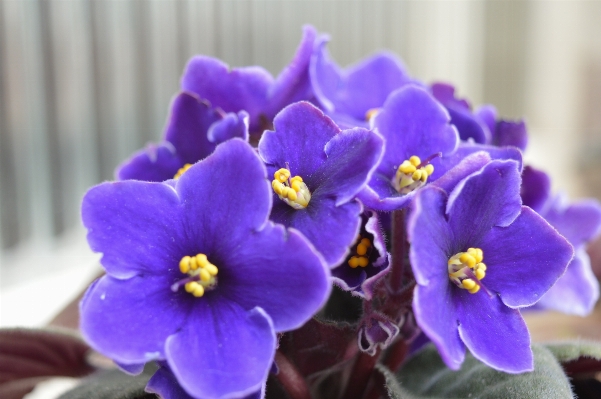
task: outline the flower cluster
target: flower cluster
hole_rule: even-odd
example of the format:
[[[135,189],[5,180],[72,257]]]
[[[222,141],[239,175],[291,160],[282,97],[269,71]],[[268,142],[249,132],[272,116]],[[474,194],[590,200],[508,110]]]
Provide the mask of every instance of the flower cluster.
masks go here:
[[[453,86],[439,83],[427,85],[411,77],[399,59],[388,53],[377,54],[343,71],[327,54],[327,39],[308,25],[292,62],[276,78],[260,67],[230,68],[221,61],[205,56],[194,57],[185,69],[180,92],[173,101],[163,140],[134,154],[116,170],[116,180],[90,188],[83,201],[82,216],[92,250],[103,254],[101,262],[106,273],[89,288],[81,303],[81,330],[89,343],[128,372],[138,373],[144,364],[155,361],[160,367],[146,389],[165,398],[263,398],[269,374],[279,375],[284,390],[288,386],[281,369],[312,369],[281,341],[315,317],[321,320],[337,309],[330,297],[333,285],[359,299],[363,311],[341,329],[341,336],[354,335],[345,353],[358,359],[398,350],[396,343],[410,344],[420,333],[435,344],[449,368],[459,369],[468,349],[477,359],[498,370],[516,374],[534,369],[529,333],[520,312],[527,309],[548,308],[581,315],[588,314],[600,294],[584,248],[601,230],[601,206],[592,200],[568,204],[564,197],[551,196],[549,176],[521,163],[528,139],[525,122],[500,120],[492,105],[473,110],[467,101],[456,97]],[[334,333],[303,335],[305,340]]]

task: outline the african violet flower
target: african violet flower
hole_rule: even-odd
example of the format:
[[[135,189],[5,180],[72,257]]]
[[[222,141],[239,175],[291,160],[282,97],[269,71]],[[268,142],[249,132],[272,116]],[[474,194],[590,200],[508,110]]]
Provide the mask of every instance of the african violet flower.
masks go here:
[[[449,124],[450,119],[448,113],[427,91],[415,86],[407,85],[391,94],[374,119],[374,128],[386,139],[385,152],[383,158],[365,189],[359,195],[360,200],[369,208],[382,211],[388,211],[400,209],[407,205],[414,196],[416,191],[426,183],[440,162],[439,155],[446,155],[456,150],[459,140],[455,127]]]
[[[230,69],[228,65],[217,59],[206,56],[197,56],[191,59],[187,65],[181,80],[181,86],[182,90],[194,92],[204,99],[228,112],[246,111],[250,116],[250,132],[262,132],[263,128],[269,125],[274,116],[285,106],[297,101],[314,99],[309,77],[309,65],[316,34],[315,29],[311,26],[303,26],[303,37],[294,58],[275,80],[268,71],[261,67],[255,66]]]
[[[535,303],[557,280],[564,272],[573,254],[572,246],[542,218],[529,208],[521,205],[520,192],[520,175],[517,162],[493,160],[476,173],[471,173],[449,192],[432,185],[421,190],[416,197],[408,223],[408,233],[411,245],[410,260],[417,284],[414,294],[413,307],[417,322],[424,332],[437,346],[446,364],[453,369],[458,369],[463,361],[466,347],[482,362],[499,370],[516,373],[532,370],[533,364],[529,333],[518,309]]]
[[[341,131],[332,120],[310,103],[302,102],[288,106],[274,118],[274,131],[265,131],[259,143],[259,153],[266,164],[269,175],[273,177],[274,203],[270,218],[274,221],[299,230],[314,244],[331,267],[339,265],[346,257],[350,246],[356,239],[360,227],[362,206],[354,197],[365,185],[382,156],[383,140],[379,135],[362,128],[357,128]]]
[[[370,282],[379,278],[388,271],[389,261],[389,255],[386,249],[385,239],[382,231],[377,213],[366,209],[361,216],[361,228],[350,253],[342,264],[332,270],[332,276],[335,284],[339,286],[344,290],[349,291],[358,296],[370,299],[373,292]]]
[[[594,239],[601,231],[601,206],[597,201],[590,199],[569,203],[564,195],[558,195],[552,196],[550,192],[550,180],[547,174],[528,166],[523,171],[523,181],[521,193],[524,204],[529,206],[545,219],[575,247],[575,255],[570,263],[566,272],[534,307],[540,309],[553,309],[564,313],[585,316],[590,313],[599,297],[599,284],[591,269],[590,259],[585,249],[587,243]]]
[[[495,108],[489,105],[481,107],[473,113],[470,103],[464,99],[460,99],[455,96],[455,88],[451,85],[443,83],[436,83],[431,86],[432,95],[448,110],[451,117],[451,123],[457,127],[461,140],[466,141],[470,140],[476,143],[498,146],[514,146],[524,151],[527,144],[527,131],[524,121],[515,121],[497,120],[497,113]]]
[[[82,207],[83,221],[88,230],[88,241],[92,249],[103,254],[101,262],[107,274],[90,287],[81,303],[81,330],[93,347],[126,367],[154,360],[165,361],[187,394],[200,398],[239,398],[260,391],[272,364],[276,343],[276,333],[298,328],[322,306],[330,291],[329,272],[321,257],[300,233],[268,221],[272,198],[264,167],[252,147],[239,139],[233,139],[218,146],[213,154],[190,168],[178,179],[162,183],[135,181],[105,183],[91,189],[85,196]]]
[[[123,180],[130,179],[159,182],[174,178],[178,173],[182,173],[186,168],[209,155],[214,151],[216,145],[231,138],[238,137],[246,140],[248,136],[248,115],[243,111],[236,114],[224,114],[221,110],[213,108],[206,101],[202,100],[192,93],[182,92],[176,96],[172,104],[171,112],[165,134],[165,141],[158,144],[151,144],[144,149],[137,152],[129,159],[119,166],[116,173],[118,179]]]
[[[387,52],[379,53],[343,70],[330,58],[326,46],[329,40],[329,35],[322,35],[316,42],[310,68],[311,81],[316,98],[325,111],[341,126],[345,127],[366,126],[370,116],[370,111],[381,107],[390,93],[406,84],[415,82],[407,73],[403,64],[394,54]]]

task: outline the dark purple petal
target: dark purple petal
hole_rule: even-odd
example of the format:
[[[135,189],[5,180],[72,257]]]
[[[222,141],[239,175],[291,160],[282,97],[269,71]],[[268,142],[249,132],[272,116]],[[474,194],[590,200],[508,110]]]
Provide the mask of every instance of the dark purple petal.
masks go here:
[[[522,173],[521,197],[524,205],[528,206],[537,212],[540,213],[550,197],[551,189],[551,184],[550,177],[544,172],[536,169],[530,166],[525,166]]]
[[[333,112],[336,110],[335,101],[338,88],[343,85],[343,72],[340,68],[330,57],[326,47],[327,43],[330,39],[328,35],[321,35],[317,40],[315,44],[315,50],[312,56],[310,67],[310,76],[313,90],[318,101],[328,112]]]
[[[183,388],[193,397],[210,398],[228,398],[243,397],[260,391],[271,367],[275,351],[276,339],[271,320],[262,309],[256,308],[250,311],[244,310],[234,303],[218,296],[212,300],[200,300],[194,310],[194,317],[190,317],[187,324],[179,331],[167,339],[166,346],[167,359],[170,368]]]
[[[386,101],[383,108],[375,117],[374,125],[377,130],[386,140],[385,154],[377,170],[383,175],[393,177],[398,166],[405,160],[414,155],[424,159],[442,151],[443,156],[454,151],[459,143],[456,129],[449,122],[449,115],[441,105],[426,91],[416,86],[408,85],[392,93]],[[436,171],[436,163],[432,162],[434,166]]]
[[[329,296],[331,285],[329,280],[330,274],[326,264],[302,235],[293,230],[286,231],[282,226],[269,223],[260,231],[251,233],[235,252],[224,256],[224,261],[230,270],[228,279],[220,287],[231,301],[237,302],[243,309],[251,309],[257,305],[264,309],[273,321],[275,332],[282,332],[301,327],[322,306]]]
[[[218,146],[213,154],[187,171],[177,180],[176,187],[181,199],[182,212],[186,215],[184,231],[188,238],[185,242],[198,247],[188,249],[189,254],[204,253],[211,259],[210,254],[204,251],[214,252],[222,254],[237,250],[241,242],[247,239],[249,231],[260,229],[267,221],[272,202],[271,188],[266,178],[265,168],[250,145],[239,139],[232,139]],[[207,204],[214,204],[210,209]]]
[[[193,92],[201,98],[209,101],[215,107],[219,107],[228,112],[236,112],[244,110],[250,115],[250,130],[255,130],[259,125],[260,116],[266,108],[269,88],[274,84],[274,79],[267,71],[260,67],[246,67],[230,69],[228,65],[219,60],[206,56],[195,56],[188,62],[181,81],[181,90]]]
[[[326,197],[313,197],[307,208],[300,210],[294,209],[277,198],[272,210],[271,219],[288,227],[292,227],[300,231],[315,247],[322,255],[331,268],[340,264],[348,254],[350,246],[357,237],[361,221],[359,216],[362,211],[362,206],[356,200],[336,207],[334,200]]]
[[[467,143],[461,142],[456,151],[449,155],[444,155],[434,163],[435,167],[434,172],[430,177],[430,180],[435,180],[457,165],[466,157],[473,153],[483,151],[488,153],[491,159],[506,160],[516,160],[519,164],[519,169],[522,170],[522,154],[520,150],[514,147],[499,147],[488,145],[472,143]]]
[[[388,317],[380,313],[372,312],[368,317],[364,317],[358,329],[358,345],[361,350],[373,356],[378,348],[386,349],[398,335],[400,330],[398,326]]]
[[[447,265],[450,256],[454,255],[453,250],[452,232],[444,217],[447,194],[441,188],[430,186],[421,190],[417,195],[408,220],[407,227],[408,238],[411,244],[409,256],[417,284],[426,285],[431,281],[441,280],[449,283]]]
[[[132,365],[165,358],[164,345],[166,338],[180,329],[186,322],[192,303],[180,297],[186,293],[173,293],[170,288],[172,281],[168,272],[158,276],[136,276],[126,280],[118,280],[106,275],[90,287],[80,305],[82,333],[92,347],[123,365]]]
[[[192,164],[208,156],[214,149],[217,143],[209,141],[207,136],[207,132],[212,124],[222,119],[221,114],[215,109],[210,106],[207,102],[200,99],[197,95],[192,93],[182,92],[177,95],[173,101],[171,109],[171,113],[165,133],[165,139],[173,144],[179,157],[183,162]]]
[[[383,154],[384,139],[376,133],[360,128],[343,131],[336,135],[326,144],[324,149],[328,159],[317,174],[321,181],[314,195],[324,195],[336,198],[336,205],[340,205],[351,200],[365,185],[378,164]]]
[[[317,34],[315,28],[306,24],[303,28],[303,36],[293,59],[278,76],[274,84],[269,93],[269,103],[266,112],[270,119],[286,106],[297,101],[310,100],[314,97],[309,74],[309,66],[313,50],[314,44]]]
[[[452,191],[453,189],[459,182],[473,173],[478,171],[491,161],[490,155],[485,151],[481,151],[468,155],[459,163],[431,184],[432,186],[436,186],[443,189],[448,193]]]
[[[436,346],[442,358],[448,367],[454,370],[459,369],[465,357],[465,347],[460,338],[458,331],[458,320],[457,307],[453,291],[458,290],[445,275],[444,279],[439,278],[430,280],[426,285],[417,285],[414,291],[413,308],[416,320],[421,329]],[[446,271],[446,259],[441,268]]]
[[[542,216],[565,237],[575,246],[579,246],[597,237],[601,231],[601,206],[598,201],[591,199],[581,200],[570,204],[565,196],[561,195],[557,195],[546,207],[546,211],[542,212]]]
[[[82,202],[82,218],[84,226],[88,229],[87,239],[92,250],[104,254],[100,262],[109,275],[118,278],[128,278],[140,273],[161,275],[171,265],[180,263],[174,249],[183,239],[185,232],[180,229],[181,219],[178,208],[180,200],[174,189],[165,184],[136,181],[104,183],[94,187],[87,192]]]
[[[298,175],[303,178],[310,190],[314,189],[313,176],[326,161],[328,157],[324,151],[325,144],[341,131],[331,119],[324,115],[319,109],[307,102],[300,102],[287,107],[278,114],[274,120],[275,131],[265,131],[258,145],[260,155],[266,163],[272,167],[273,171],[286,166],[286,161],[293,176]]]
[[[487,266],[486,276],[483,283],[491,290],[499,293],[503,302],[508,306],[513,308],[529,306],[538,301],[560,277],[565,271],[573,255],[573,248],[566,240],[541,217],[528,207],[522,207],[522,212],[512,224],[506,227],[495,227],[483,238],[479,245],[484,253],[484,262]]]
[[[484,105],[477,108],[474,113],[481,121],[485,123],[488,128],[490,132],[494,132],[496,124],[497,112],[496,108],[492,105]]]
[[[515,122],[511,121],[500,120],[496,124],[492,139],[492,144],[498,146],[513,146],[518,148],[523,151],[526,149],[528,141],[527,129],[524,120]]]
[[[127,160],[117,167],[115,174],[118,180],[138,180],[154,182],[161,182],[168,179],[172,179],[177,172],[184,164],[177,154],[175,149],[171,143],[167,142],[157,144],[148,144],[145,149],[140,150],[135,153]]]
[[[453,231],[454,244],[461,252],[470,247],[477,247],[483,236],[494,226],[506,226],[512,223],[519,214],[521,209],[521,201],[519,190],[521,181],[517,161],[500,161],[496,160],[491,162],[478,172],[461,181],[450,194],[447,204],[447,213],[450,227]]]
[[[249,126],[248,115],[245,111],[241,111],[236,114],[234,113],[229,113],[224,116],[222,120],[218,121],[211,125],[207,132],[208,141],[214,146],[220,143],[236,137],[247,141],[249,134],[248,130]]]
[[[464,344],[475,357],[487,365],[501,371],[509,373],[521,373],[533,370],[533,355],[530,346],[530,336],[526,325],[518,310],[507,308],[497,296],[489,297],[482,289],[477,294],[472,294],[453,285],[457,306],[457,314],[459,318],[459,333]]]
[[[584,248],[582,247],[576,250],[575,255],[569,265],[565,274],[561,276],[554,286],[549,290],[535,306],[542,309],[550,309],[562,312],[568,314],[572,314],[582,316],[587,316],[593,309],[599,297],[599,284],[591,269],[590,259]]]
[[[477,143],[490,143],[491,133],[486,123],[477,116],[471,112],[471,107],[467,101],[462,99],[455,98],[455,90],[453,86],[441,83],[436,83],[431,86],[432,93],[437,100],[441,102],[448,111],[451,117],[451,123],[457,127],[461,140],[465,141],[472,139]]]

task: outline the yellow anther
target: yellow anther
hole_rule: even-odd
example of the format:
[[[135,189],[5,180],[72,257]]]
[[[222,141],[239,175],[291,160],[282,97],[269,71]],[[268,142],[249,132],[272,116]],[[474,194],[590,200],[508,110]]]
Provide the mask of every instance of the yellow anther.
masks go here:
[[[369,261],[367,257],[362,256],[358,258],[358,265],[361,267],[366,267],[369,263]]]
[[[218,268],[214,265],[209,263],[205,266],[205,270],[212,276],[216,276],[218,273]]]
[[[290,179],[291,182],[299,181],[297,182],[303,182],[303,181],[302,177],[298,176],[295,176]]]
[[[178,179],[184,173],[193,165],[191,164],[186,164],[178,170],[174,176],[174,179]]]
[[[348,265],[352,268],[357,268],[359,265],[359,257],[355,256],[352,256],[348,261]]]
[[[468,253],[474,257],[477,263],[480,263],[483,259],[483,251],[479,248],[468,248],[467,253]]]
[[[203,268],[199,270],[199,275],[201,279],[201,281],[205,282],[209,282],[211,278],[211,274],[205,269]]]
[[[188,256],[184,256],[181,260],[179,266],[181,273],[188,273],[190,270],[190,257]]]
[[[424,168],[424,169],[429,177],[431,175],[434,171],[434,166],[431,164],[427,164]]]
[[[281,182],[276,179],[275,178],[272,182],[272,187],[275,193],[279,195],[281,195],[284,188],[285,187]]]
[[[289,200],[294,201],[297,199],[297,191],[291,188],[287,188],[286,192],[286,196]]]
[[[371,242],[369,238],[362,238],[360,242],[362,244],[366,246],[366,247],[370,247],[371,246]]]
[[[202,297],[204,294],[205,290],[203,286],[199,284],[196,284],[196,285],[193,292],[192,293],[194,297]]]
[[[379,109],[377,108],[372,108],[367,111],[365,115],[365,119],[366,121],[370,121],[379,111]]]
[[[482,280],[485,276],[485,271],[479,268],[475,272],[475,274],[478,280]]]
[[[198,269],[198,264],[196,260],[196,257],[190,257],[189,264],[190,265],[190,269],[194,270]]]
[[[296,192],[300,191],[300,190],[302,186],[302,180],[300,181],[296,180],[292,180],[291,183],[291,188]]]
[[[462,281],[462,285],[464,288],[469,290],[474,288],[477,285],[475,281],[471,279],[465,279]]]
[[[467,265],[468,267],[473,268],[476,264],[476,260],[471,254],[467,253],[463,253],[459,258],[459,259],[462,263]]]
[[[416,167],[414,165],[407,161],[405,161],[400,165],[399,169],[402,173],[407,174],[412,174],[416,171]]]
[[[204,267],[208,262],[206,255],[202,254],[197,254],[195,258],[197,263],[198,267]]]
[[[417,167],[421,162],[421,159],[417,156],[412,156],[409,158],[409,162],[415,166]]]
[[[468,291],[470,294],[474,294],[478,292],[480,290],[480,286],[478,285],[477,284],[474,288],[470,289],[468,289]]]
[[[357,245],[356,250],[357,254],[361,256],[365,255],[367,252],[368,247],[362,243],[361,243]]]
[[[282,183],[286,182],[289,178],[290,176],[290,172],[288,169],[284,168],[280,168],[279,170],[274,173],[274,178],[280,182]]]
[[[487,270],[487,266],[483,263],[481,261],[478,265],[478,268],[481,270],[485,271]]]
[[[192,293],[194,290],[196,285],[198,285],[198,283],[194,282],[189,282],[185,284],[185,289],[188,293]]]
[[[430,164],[421,166],[421,161],[419,157],[414,155],[407,160],[403,161],[400,166],[399,166],[395,175],[391,182],[392,186],[401,194],[407,194],[422,186],[427,182],[428,178],[434,171],[434,167]]]

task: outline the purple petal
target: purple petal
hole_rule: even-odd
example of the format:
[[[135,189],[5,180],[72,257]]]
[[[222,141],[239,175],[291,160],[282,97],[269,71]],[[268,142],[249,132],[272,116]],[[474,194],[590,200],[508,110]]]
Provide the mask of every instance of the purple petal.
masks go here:
[[[436,346],[442,358],[448,367],[454,370],[459,369],[465,357],[465,345],[461,342],[458,330],[458,315],[453,290],[458,288],[453,285],[445,275],[444,279],[431,279],[427,285],[417,285],[414,292],[413,307],[416,320],[421,329]],[[446,270],[446,261],[441,267]]]
[[[417,191],[414,191],[404,195],[400,195],[391,184],[391,179],[388,177],[376,171],[369,182],[368,186],[363,189],[358,195],[357,197],[367,208],[379,211],[385,211],[387,212],[401,209],[408,205],[414,197]]]
[[[216,297],[214,301],[201,300],[195,308],[195,317],[190,317],[187,324],[167,340],[166,349],[168,364],[182,387],[193,397],[212,398],[240,398],[260,391],[271,367],[275,350],[276,340],[271,321],[264,311],[258,307],[248,312],[224,298]]]
[[[512,224],[506,227],[495,227],[483,238],[479,245],[484,253],[484,262],[487,266],[486,276],[482,282],[490,289],[499,293],[503,302],[508,306],[514,308],[533,305],[545,294],[564,272],[573,255],[573,247],[549,225],[543,218],[527,207],[522,207],[522,212]]]
[[[181,81],[182,90],[196,93],[200,98],[209,100],[213,106],[222,108],[225,112],[236,112],[244,110],[250,115],[250,130],[255,130],[259,125],[260,116],[266,108],[268,92],[274,81],[273,77],[267,71],[260,67],[247,67],[230,69],[228,65],[216,59],[205,56],[195,56],[188,62]]]
[[[136,276],[126,280],[118,280],[106,275],[97,281],[88,291],[80,306],[82,333],[91,346],[105,355],[124,365],[140,364],[165,357],[164,344],[168,336],[174,333],[184,325],[192,303],[181,296],[189,294],[172,292],[170,286],[172,282],[168,273],[158,276]]]
[[[213,154],[186,171],[177,181],[176,187],[181,199],[182,211],[186,216],[184,231],[188,238],[186,242],[198,241],[199,247],[190,253],[202,252],[209,256],[208,250],[222,254],[231,251],[235,251],[242,241],[246,240],[250,231],[260,229],[267,221],[272,202],[271,188],[266,178],[265,168],[250,145],[239,139],[232,139],[218,146]]]
[[[537,212],[540,213],[550,197],[551,187],[550,177],[544,172],[536,169],[530,166],[525,166],[522,173],[521,197],[524,205],[528,206]]]
[[[520,373],[534,370],[533,355],[530,346],[530,337],[527,327],[518,310],[507,308],[497,296],[490,297],[482,290],[476,294],[472,294],[453,286],[456,290],[457,313],[459,318],[459,333],[463,342],[474,356],[487,365],[498,370],[509,373]]]
[[[326,197],[313,197],[307,208],[300,210],[294,209],[277,198],[272,210],[271,219],[288,227],[292,227],[300,231],[315,247],[322,255],[331,268],[340,264],[348,254],[350,246],[356,238],[359,230],[361,220],[359,216],[362,211],[362,206],[356,200],[337,207],[334,200]]]
[[[423,159],[440,152],[444,155],[454,151],[458,144],[458,137],[456,129],[449,122],[450,118],[444,109],[429,93],[418,87],[410,85],[397,90],[389,96],[383,108],[375,117],[374,125],[377,130],[386,140],[385,154],[378,168],[378,172],[385,176],[393,177],[398,166],[405,160],[415,155]]]
[[[601,206],[598,201],[592,199],[582,200],[569,204],[565,196],[557,195],[542,214],[545,219],[575,246],[579,246],[584,243],[590,241],[599,235],[601,231]]]
[[[236,137],[248,142],[249,132],[248,133],[249,126],[248,115],[245,111],[241,111],[236,114],[234,113],[229,113],[224,116],[222,120],[216,122],[208,128],[207,135],[208,139],[214,146],[220,143]]]
[[[132,375],[136,375],[140,374],[143,370],[145,365],[144,363],[134,364],[122,364],[118,362],[114,362],[118,367],[120,369],[126,373]]]
[[[174,243],[182,242],[181,218],[177,208],[180,200],[174,189],[165,184],[134,181],[125,181],[121,182],[104,183],[94,187],[87,192],[82,202],[82,221],[88,232],[87,239],[92,250],[103,254],[101,262],[108,274],[117,278],[128,278],[140,273],[161,275],[170,265],[179,263],[179,258],[175,258]]]
[[[365,352],[373,356],[378,348],[386,349],[398,335],[400,331],[399,327],[390,319],[386,316],[376,312],[372,312],[368,317],[364,317],[360,325],[358,335],[358,345],[361,351]]]
[[[290,104],[299,101],[306,100],[310,100],[314,97],[309,76],[309,66],[313,50],[314,44],[317,34],[315,28],[306,24],[303,28],[303,36],[293,59],[283,71],[278,76],[273,86],[270,90],[267,114],[272,119],[281,109]]]
[[[298,175],[302,177],[310,189],[318,185],[311,180],[316,171],[326,162],[327,158],[324,148],[327,142],[331,140],[340,130],[331,119],[324,115],[319,109],[307,102],[300,102],[287,107],[278,114],[274,120],[275,131],[265,131],[258,145],[259,152],[264,161],[275,170],[286,166],[286,161],[293,176]]]
[[[513,146],[518,148],[523,151],[525,151],[528,142],[527,129],[524,121],[517,121],[517,122],[501,120],[497,122],[493,135],[492,144],[498,146]]]
[[[384,139],[376,133],[360,128],[343,131],[336,135],[326,144],[324,149],[328,159],[318,173],[323,176],[315,195],[328,195],[336,198],[336,206],[350,201],[364,186],[369,180],[371,175],[377,166],[383,154]]]
[[[342,86],[343,72],[340,68],[330,57],[326,47],[327,43],[330,39],[328,35],[321,35],[317,40],[315,44],[315,50],[312,56],[310,67],[310,76],[314,93],[317,99],[323,107],[329,112],[334,112],[336,108],[335,103],[337,91],[338,87]]]
[[[520,213],[521,205],[521,199],[519,194],[520,182],[520,175],[517,161],[500,161],[494,160],[479,171],[460,182],[449,195],[446,211],[454,237],[455,245],[463,251],[470,247],[476,247],[484,235],[494,226],[506,226],[512,223]]]
[[[175,149],[171,143],[167,142],[157,144],[148,144],[146,148],[136,152],[127,160],[117,167],[115,174],[118,180],[138,180],[154,182],[161,182],[172,178],[184,164],[177,154]]]
[[[447,200],[447,194],[439,188],[433,186],[429,186],[420,191],[416,198],[407,223],[407,230],[409,241],[411,245],[409,256],[417,284],[426,285],[431,281],[444,280],[450,284],[448,277],[447,263],[450,256],[454,255],[453,251],[452,232],[444,217],[445,204]]]
[[[207,136],[207,132],[212,124],[222,119],[221,114],[215,109],[210,106],[207,102],[200,99],[196,94],[183,92],[175,97],[172,104],[171,113],[165,133],[165,139],[173,144],[179,157],[183,162],[192,164],[204,158],[212,153],[217,143],[209,141]]]
[[[591,313],[599,297],[599,284],[591,269],[590,259],[584,248],[582,247],[576,250],[574,258],[570,263],[565,274],[561,276],[554,286],[546,293],[536,305],[537,308],[556,310],[568,314],[572,314],[584,317]]]
[[[238,303],[242,308],[250,309],[259,305],[271,318],[276,332],[288,331],[300,327],[318,311],[329,296],[331,285],[329,280],[330,274],[326,264],[303,236],[294,230],[286,231],[282,226],[269,223],[260,231],[251,233],[247,238],[247,242],[241,243],[237,251],[224,259],[231,271],[227,284],[221,287],[230,300]]]
[[[468,155],[459,163],[430,185],[441,188],[447,192],[451,192],[458,183],[465,178],[481,169],[492,160],[490,156],[486,151],[480,151],[475,153]]]
[[[496,124],[497,112],[496,108],[492,105],[484,105],[477,108],[474,113],[475,113],[476,117],[480,119],[484,123],[485,123],[488,128],[490,132],[494,132]]]

